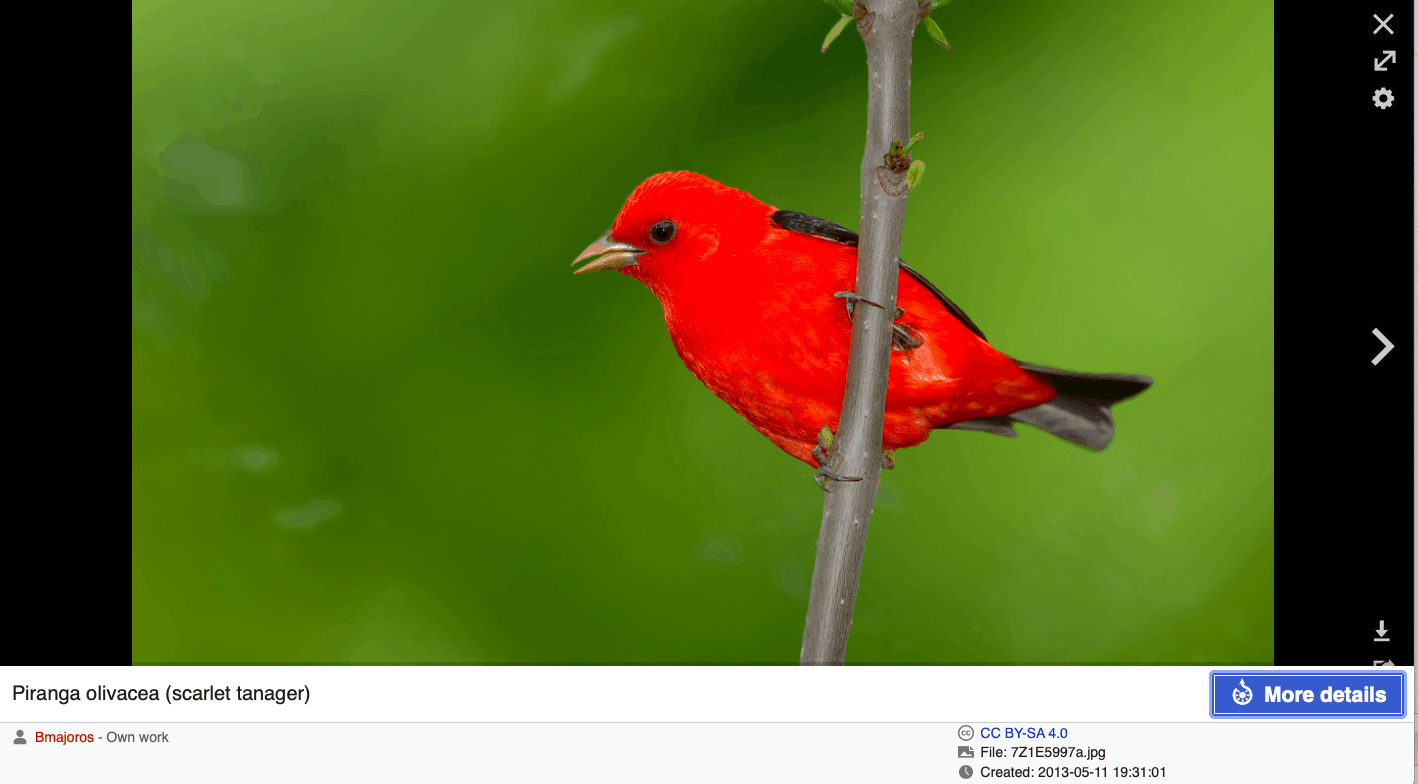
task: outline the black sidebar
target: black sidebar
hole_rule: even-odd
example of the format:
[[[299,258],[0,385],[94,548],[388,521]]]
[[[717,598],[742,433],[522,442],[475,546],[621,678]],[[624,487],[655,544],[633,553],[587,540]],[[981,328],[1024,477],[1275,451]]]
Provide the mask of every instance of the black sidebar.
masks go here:
[[[1279,665],[1412,665],[1414,661],[1414,151],[1415,61],[1413,3],[1382,0],[1319,11],[1296,4],[1276,4],[1276,407],[1275,663]]]

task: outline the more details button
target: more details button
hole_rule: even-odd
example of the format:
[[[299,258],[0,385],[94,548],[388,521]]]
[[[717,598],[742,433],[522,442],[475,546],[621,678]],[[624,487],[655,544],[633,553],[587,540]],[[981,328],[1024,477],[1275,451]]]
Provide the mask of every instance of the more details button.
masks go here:
[[[1211,718],[1406,718],[1407,672],[1400,670],[1379,672],[1369,671],[1318,671],[1216,670],[1209,674],[1209,710]]]

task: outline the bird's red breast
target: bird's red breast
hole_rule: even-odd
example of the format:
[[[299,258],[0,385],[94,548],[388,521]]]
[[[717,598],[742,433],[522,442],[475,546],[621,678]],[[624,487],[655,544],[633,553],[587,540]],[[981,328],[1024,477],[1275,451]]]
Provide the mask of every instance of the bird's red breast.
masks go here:
[[[855,288],[856,247],[781,228],[771,218],[777,210],[747,194],[691,172],[657,174],[640,185],[628,199],[607,236],[613,243],[640,251],[619,270],[647,285],[660,300],[671,340],[690,371],[757,429],[790,454],[816,467],[811,451],[824,424],[836,431],[844,393],[851,324],[844,300],[832,295]],[[1053,389],[999,352],[954,316],[932,291],[903,270],[898,278],[898,304],[904,313],[896,319],[921,345],[892,351],[883,436],[883,450],[913,446],[926,440],[932,430],[953,422],[1005,414],[1053,400]]]

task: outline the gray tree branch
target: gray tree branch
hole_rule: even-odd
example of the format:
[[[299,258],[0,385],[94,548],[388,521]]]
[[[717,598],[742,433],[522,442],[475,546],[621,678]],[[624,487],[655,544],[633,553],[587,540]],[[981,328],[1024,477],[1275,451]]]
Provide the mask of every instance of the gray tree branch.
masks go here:
[[[866,11],[857,15],[867,54],[869,88],[867,137],[860,175],[861,201],[856,294],[884,308],[860,304],[854,309],[846,390],[834,444],[834,463],[827,467],[842,477],[861,477],[861,481],[829,481],[813,573],[800,664],[843,664],[867,533],[878,488],[882,459],[882,434],[896,296],[900,245],[904,223],[907,195],[888,195],[877,173],[892,142],[909,139],[909,96],[912,36],[918,21],[918,0],[874,0]]]

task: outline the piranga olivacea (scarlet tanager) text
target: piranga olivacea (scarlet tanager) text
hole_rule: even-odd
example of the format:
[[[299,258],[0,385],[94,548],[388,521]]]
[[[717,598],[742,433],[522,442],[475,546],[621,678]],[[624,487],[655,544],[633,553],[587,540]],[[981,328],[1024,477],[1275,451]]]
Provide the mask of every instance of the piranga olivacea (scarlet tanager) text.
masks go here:
[[[870,306],[846,296],[855,286],[858,235],[848,229],[806,214],[779,210],[746,193],[692,172],[654,174],[632,192],[609,230],[575,260],[592,259],[576,272],[615,269],[645,284],[659,299],[672,343],[690,371],[753,426],[789,454],[815,467],[824,467],[823,427],[835,432],[840,416],[847,374],[852,309]],[[1013,423],[1023,422],[1098,451],[1106,447],[1114,434],[1110,406],[1145,390],[1153,380],[1142,375],[1073,373],[1019,362],[995,349],[963,311],[913,269],[901,264],[882,444],[887,466],[894,450],[922,443],[937,428],[959,428],[1014,436]]]

